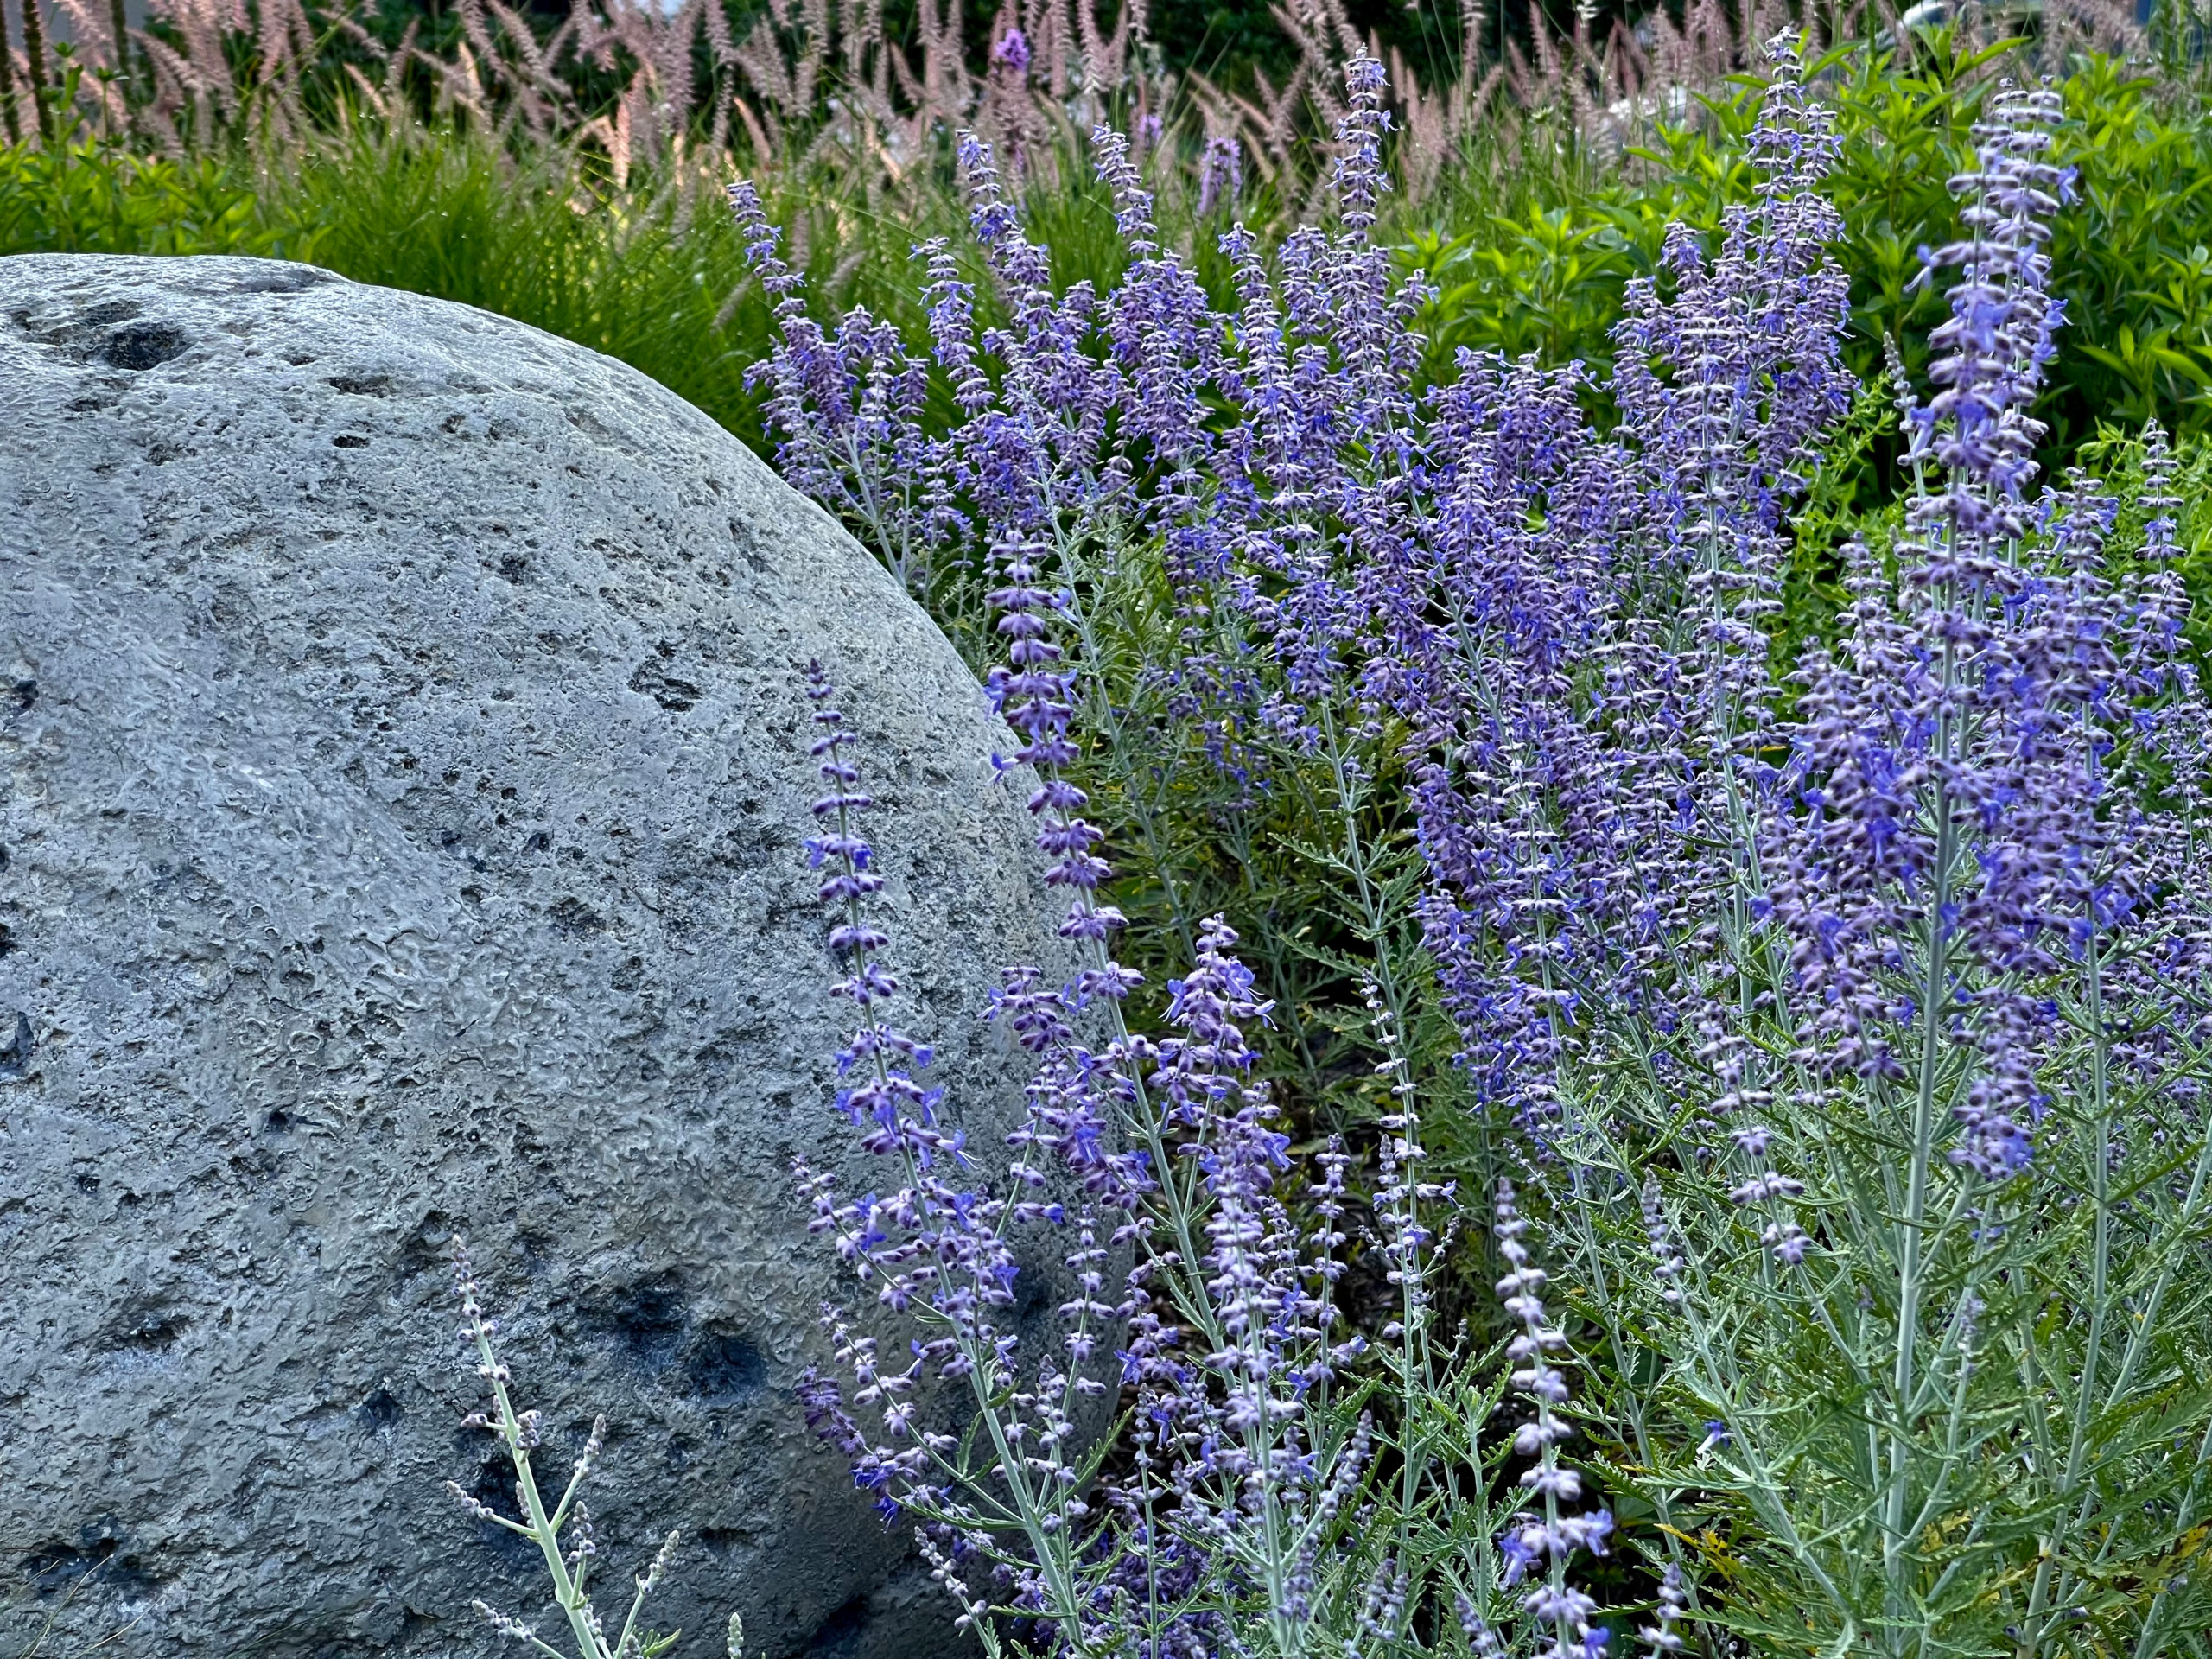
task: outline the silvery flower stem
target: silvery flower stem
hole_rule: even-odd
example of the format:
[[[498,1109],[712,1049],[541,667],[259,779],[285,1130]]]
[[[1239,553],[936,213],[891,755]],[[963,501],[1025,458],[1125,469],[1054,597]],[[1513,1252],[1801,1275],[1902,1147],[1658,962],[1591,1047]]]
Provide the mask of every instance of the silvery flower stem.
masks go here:
[[[1387,1019],[1383,1050],[1391,1080],[1392,1114],[1403,1119],[1409,1158],[1402,1209],[1395,1221],[1401,1237],[1419,1238],[1418,1162],[1418,1101],[1402,1046],[1410,1013],[1392,946],[1392,924],[1376,876],[1372,852],[1359,828],[1362,792],[1348,765],[1341,728],[1332,699],[1320,698],[1324,750],[1335,793],[1335,809],[1344,837],[1341,867],[1352,880],[1359,905],[1357,930],[1372,954],[1372,974]],[[1402,1423],[1408,1438],[1421,1402],[1433,1392],[1433,1368],[1422,1306],[1424,1296],[1421,1276],[1427,1256],[1415,1242],[1398,1263],[1403,1336],[1392,1357],[1401,1381]],[[1421,1470],[1408,1444],[1402,1465],[1402,1522],[1414,1513]]]
[[[1135,1095],[1124,1128],[1135,1132],[1144,1143],[1162,1194],[1179,1259],[1167,1274],[1178,1313],[1218,1349],[1223,1334],[1200,1274],[1204,1254],[1199,1237],[1204,1203],[1194,1176],[1184,1178],[1165,1141],[1158,1113],[1151,1108],[1140,1068],[1131,1067],[1126,1079]],[[1069,533],[1068,514],[1058,506],[1050,476],[1037,480],[1040,496],[1046,505],[1061,568],[1070,577],[1062,613],[1072,619],[1084,660],[1095,664],[1103,660],[1093,619],[1075,579],[1082,569],[1083,543]],[[1095,671],[1088,678],[1087,692],[1096,711],[1093,721],[1106,731],[1119,756],[1123,753],[1122,726],[1114,716],[1102,677]],[[1121,1000],[1107,998],[1104,1014],[1110,1040],[1122,1052],[1129,1052],[1131,1034]],[[1140,811],[1141,827],[1154,851],[1163,887],[1172,887],[1165,859],[1160,855],[1160,836],[1149,812]],[[1095,941],[1088,947],[1091,968],[1106,970],[1114,966],[1109,948]],[[1177,927],[1188,932],[1179,906],[1176,904]],[[1085,907],[1094,902],[1087,891],[1078,899]],[[1195,952],[1195,942],[1186,937],[1186,951]]]
[[[2101,1396],[2102,1413],[2116,1411],[2126,1397],[2150,1341],[2189,1239],[2196,1236],[2208,1192],[2212,1190],[2212,1123],[2199,1127],[2200,1145],[2186,1195],[2157,1253],[2161,1266],[2151,1289],[2142,1301],[2118,1370]],[[2185,1537],[2190,1528],[2208,1452],[2199,1451],[2198,1471],[2180,1508],[2174,1530]],[[2050,1616],[2037,1624],[2033,1603],[2024,1649],[2030,1656],[2049,1631]],[[2060,1580],[2052,1605],[2061,1609],[2071,1604],[2077,1588],[2072,1569]],[[2109,1110],[2100,1116],[2096,1142],[2091,1149],[2101,1167],[2108,1162],[2104,1138],[2109,1135]],[[2149,1642],[2168,1587],[2162,1582],[2145,1619],[2142,1641]],[[2081,1397],[2085,1403],[2097,1395],[2097,1380],[2094,1365],[2084,1363]],[[2091,1499],[2085,1492],[2070,1524],[2077,1532],[2087,1524]],[[2108,1531],[2094,1559],[2100,1566],[2109,1557],[2114,1535]],[[2038,1563],[2038,1588],[2043,1584],[2050,1559]],[[2100,1198],[2100,1220],[2107,1214],[2107,1200]],[[2212,1448],[2212,1428],[2207,1428],[2207,1446]],[[2075,1465],[2074,1480],[2079,1480],[2078,1464]]]
[[[2178,1510],[2175,1530],[2177,1536],[2187,1536],[2196,1525],[2197,1507],[2202,1495],[2208,1467],[2212,1467],[2212,1423],[2209,1423],[2196,1453],[2196,1471]],[[2152,1659],[2160,1650],[2157,1640],[2163,1633],[2163,1615],[2176,1580],[2171,1576],[2160,1583],[2152,1599],[2133,1659]]]
[[[1906,1552],[1905,1511],[1913,1464],[1911,1404],[1916,1392],[1916,1350],[1923,1294],[1923,1237],[1936,1123],[1936,1109],[1943,1027],[1941,1015],[1949,995],[1948,911],[1960,853],[1948,781],[1940,769],[1932,795],[1936,840],[1931,891],[1922,932],[1925,956],[1920,981],[1922,1036],[1908,1141],[1909,1177],[1898,1238],[1898,1298],[1891,1408],[1892,1418],[1883,1548],[1891,1650],[1903,1655],[1910,1562]],[[1955,736],[1947,696],[1934,745],[1940,766],[1952,759]],[[1948,695],[1956,673],[1955,653],[1947,643],[1940,684]]]
[[[2087,1147],[2094,1208],[2090,1318],[2065,1459],[2055,1495],[2063,1513],[2082,1477],[2094,1406],[2097,1401],[2101,1357],[2110,1290],[2112,1209],[2110,1186],[2112,1109],[2107,1068],[2108,1040],[2102,996],[2101,954],[2092,906],[2088,938],[2083,951],[2088,986],[2088,1013],[2094,1033],[2091,1058],[2094,1109],[2088,1126]],[[2046,1632],[2048,1600],[2056,1555],[2048,1543],[2041,1554],[2025,1618],[2020,1659],[2033,1659]],[[2062,1523],[2076,1530],[2085,1522],[2089,1507],[2086,1502]],[[2059,1605],[2069,1600],[2070,1581],[2061,1588]]]
[[[1112,774],[1124,784],[1123,798],[1143,844],[1147,864],[1165,895],[1184,961],[1192,959],[1197,950],[1197,931],[1180,887],[1174,880],[1160,804],[1132,787],[1148,768],[1135,752],[1134,736],[1116,705],[1103,671],[1111,660],[1101,640],[1093,609],[1083,596],[1085,578],[1096,592],[1099,575],[1087,569],[1085,538],[1069,534],[1062,513],[1052,514],[1057,553],[1063,569],[1068,573],[1068,601],[1063,613],[1073,625],[1084,662],[1093,666],[1084,684],[1089,725],[1106,736],[1112,759]],[[1109,543],[1104,562],[1109,572],[1117,563],[1113,543]],[[1116,543],[1126,528],[1116,517],[1110,527]],[[1162,788],[1173,768],[1161,766]],[[1047,480],[1042,492],[1049,502],[1052,494]]]
[[[998,1471],[1013,1499],[1011,1506],[1052,1595],[1054,1616],[1071,1638],[1083,1629],[1084,1596],[1074,1580],[1068,1529],[1052,1522],[1049,1503],[1032,1487],[1031,1470],[1008,1439],[1001,1396],[1001,1378],[998,1354],[989,1344],[979,1342],[966,1321],[950,1321],[950,1328],[966,1361],[966,1374],[982,1426],[991,1440]],[[890,1083],[881,1020],[874,1001],[861,1001],[859,1011],[875,1041],[870,1045],[871,1062],[880,1084]],[[902,1142],[899,1152],[908,1189],[918,1186],[921,1174],[912,1147]],[[846,925],[859,933],[866,918],[860,896],[855,893],[846,899]],[[839,838],[849,843],[855,828],[849,808],[841,802],[836,811]],[[864,945],[855,951],[855,975],[866,970],[868,952]],[[934,1453],[931,1460],[950,1475],[958,1473]]]
[[[491,1389],[498,1410],[498,1431],[505,1444],[517,1478],[518,1491],[529,1520],[526,1527],[495,1516],[503,1526],[529,1538],[540,1550],[555,1587],[555,1599],[567,1619],[578,1644],[579,1659],[610,1659],[601,1634],[593,1628],[582,1581],[582,1563],[573,1578],[558,1541],[558,1526],[544,1510],[531,1465],[530,1453],[486,1325],[481,1318],[471,1319],[472,1332],[480,1358],[480,1371]],[[557,1651],[533,1636],[532,1645],[557,1656]]]

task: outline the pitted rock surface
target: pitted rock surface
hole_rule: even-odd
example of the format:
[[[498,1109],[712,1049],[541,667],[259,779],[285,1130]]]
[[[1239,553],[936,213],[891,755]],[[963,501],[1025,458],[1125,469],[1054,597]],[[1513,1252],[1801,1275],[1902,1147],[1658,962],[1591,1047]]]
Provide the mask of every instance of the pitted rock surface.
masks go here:
[[[827,997],[826,925],[801,855],[814,785],[800,664],[821,658],[861,731],[907,1020],[940,1039],[938,1074],[976,1147],[996,1146],[1019,1106],[1019,1066],[976,1016],[1003,961],[1051,958],[1052,930],[1016,794],[990,782],[988,756],[1008,741],[944,639],[856,544],[704,416],[628,368],[509,321],[279,263],[39,256],[0,259],[0,1652],[56,1618],[43,1651],[157,1656],[461,1655],[489,1643],[467,1601],[542,1611],[543,1566],[440,1493],[450,1477],[498,1509],[513,1503],[492,1442],[457,1426],[478,1401],[444,1261],[448,1234],[468,1235],[525,1402],[543,1408],[556,1482],[601,1410],[613,1424],[594,1503],[601,1584],[626,1588],[669,1526],[690,1535],[652,1621],[685,1630],[678,1656],[719,1655],[728,1612],[742,1612],[754,1653],[916,1659],[954,1650],[943,1603],[804,1426],[794,1388],[824,1352],[814,1311],[841,1281],[791,1192],[794,1155],[865,1174],[828,1102],[847,1006]]]

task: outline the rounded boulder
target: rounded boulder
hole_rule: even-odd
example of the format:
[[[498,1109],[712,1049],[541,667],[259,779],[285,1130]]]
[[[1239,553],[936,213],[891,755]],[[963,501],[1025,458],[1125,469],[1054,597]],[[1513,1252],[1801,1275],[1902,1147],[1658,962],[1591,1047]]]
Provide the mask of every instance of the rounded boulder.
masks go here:
[[[859,731],[904,1023],[935,1039],[949,1108],[976,1147],[999,1147],[1020,1109],[1020,1055],[977,1018],[1004,963],[1054,957],[1052,918],[1020,804],[988,765],[1010,742],[949,643],[861,548],[705,416],[627,367],[511,321],[280,262],[31,256],[0,266],[0,1613],[56,1650],[159,1656],[459,1655],[490,1643],[470,1599],[542,1617],[549,1592],[535,1550],[450,1502],[448,1478],[497,1510],[514,1503],[499,1448],[460,1421],[480,1402],[473,1356],[458,1341],[447,1240],[467,1235],[523,1402],[543,1411],[547,1478],[557,1484],[600,1412],[612,1425],[591,1492],[600,1583],[623,1593],[670,1527],[688,1535],[646,1622],[684,1632],[675,1658],[720,1654],[728,1614],[743,1614],[752,1654],[913,1659],[956,1651],[948,1605],[804,1423],[798,1386],[827,1356],[817,1312],[845,1282],[792,1191],[795,1158],[880,1185],[830,1103],[849,1005],[829,996],[828,925],[802,852],[816,781],[803,664],[819,658]]]

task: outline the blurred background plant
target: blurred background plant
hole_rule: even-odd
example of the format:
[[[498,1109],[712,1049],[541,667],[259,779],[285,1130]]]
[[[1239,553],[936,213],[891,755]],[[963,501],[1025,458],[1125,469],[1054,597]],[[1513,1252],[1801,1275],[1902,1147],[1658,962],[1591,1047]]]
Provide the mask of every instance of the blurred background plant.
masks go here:
[[[1127,130],[1168,234],[1218,302],[1231,280],[1212,243],[1232,214],[1270,240],[1316,213],[1342,111],[1336,67],[1356,49],[1385,62],[1396,182],[1378,234],[1438,290],[1421,323],[1437,374],[1463,345],[1600,361],[1626,281],[1654,269],[1664,226],[1676,218],[1708,230],[1747,188],[1743,142],[1754,105],[1745,42],[1772,31],[1782,8],[1703,0],[1629,16],[1606,8],[1255,0],[1101,11],[1093,0],[1007,0],[988,15],[948,0],[579,0],[564,14],[494,0],[322,6],[307,0],[161,0],[135,25],[118,0],[0,0],[9,46],[0,65],[0,251],[238,252],[315,260],[352,276],[485,306],[609,353],[657,377],[758,445],[764,436],[742,374],[766,342],[767,314],[721,214],[699,209],[737,171],[753,177],[817,292],[919,331],[907,278],[912,244],[957,226],[952,135],[970,129],[995,145],[1027,213],[1048,232],[1056,281],[1110,283],[1122,262],[1109,208],[1080,154],[1099,119]],[[1911,340],[1936,302],[1908,289],[1917,249],[1948,225],[1944,180],[1963,165],[1986,89],[2023,66],[2062,75],[2085,200],[2057,248],[2069,307],[2099,324],[2064,341],[2046,398],[2054,447],[2092,433],[2099,418],[2158,418],[2183,435],[2203,423],[2212,234],[2200,26],[2182,0],[2139,22],[2122,0],[2072,0],[2028,13],[1986,0],[1958,10],[1824,10],[1806,17],[1837,50],[1814,67],[1845,139],[1835,189],[1854,279],[1853,367],[1867,370],[1885,328]]]

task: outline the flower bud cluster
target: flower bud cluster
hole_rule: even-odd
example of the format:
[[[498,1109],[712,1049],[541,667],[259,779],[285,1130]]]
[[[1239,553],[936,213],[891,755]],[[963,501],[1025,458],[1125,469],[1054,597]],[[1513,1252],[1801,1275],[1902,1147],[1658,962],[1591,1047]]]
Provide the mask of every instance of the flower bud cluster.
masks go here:
[[[772,302],[777,337],[767,357],[747,372],[747,383],[766,387],[765,416],[779,435],[776,465],[795,486],[867,528],[901,581],[918,595],[926,594],[941,575],[935,560],[965,525],[947,486],[945,446],[924,429],[929,389],[929,362],[908,349],[897,327],[856,308],[827,332],[807,315],[800,277],[780,256],[781,232],[769,220],[754,184],[741,181],[729,187],[728,197],[750,262]]]

